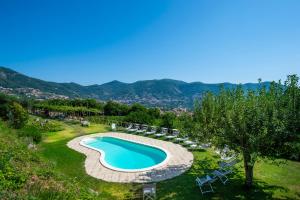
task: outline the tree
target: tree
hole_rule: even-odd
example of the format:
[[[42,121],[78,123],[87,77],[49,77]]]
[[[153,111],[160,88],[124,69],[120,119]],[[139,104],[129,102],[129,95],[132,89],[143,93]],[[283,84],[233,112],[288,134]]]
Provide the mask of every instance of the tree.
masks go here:
[[[127,105],[121,104],[113,101],[109,101],[105,104],[104,109],[104,114],[108,116],[122,116],[127,115],[129,111],[129,107]]]
[[[150,108],[148,109],[148,113],[152,118],[156,119],[160,118],[160,110],[157,108]]]
[[[195,122],[194,124],[193,116],[186,113],[182,113],[179,117],[176,118],[175,123],[176,129],[177,127],[180,131],[181,132],[186,133],[190,136],[194,137],[195,135],[194,128]]]
[[[138,103],[135,103],[130,107],[129,112],[147,112],[147,108],[142,105]]]
[[[281,103],[283,120],[285,122],[286,130],[287,133],[285,138],[288,142],[287,141],[284,145],[285,150],[285,157],[296,160],[300,161],[300,142],[299,144],[300,136],[300,94],[299,79],[300,78],[295,75],[290,75],[285,82],[285,86],[286,90],[285,89],[284,94]]]
[[[174,113],[170,112],[167,112],[162,115],[161,126],[167,128],[174,128],[174,122],[176,118],[176,115]]]
[[[22,128],[26,123],[29,117],[27,112],[20,104],[16,102],[12,102],[9,106],[8,115],[7,113],[9,122],[14,128]]]
[[[126,121],[131,122],[143,124],[152,124],[153,120],[153,118],[146,112],[138,111],[134,111],[136,112],[131,112],[127,115],[125,119]]]
[[[244,161],[245,179],[245,184],[249,189],[253,183],[253,168],[258,157],[278,158],[286,152],[286,145],[290,143],[292,137],[299,126],[299,122],[296,113],[299,113],[299,106],[293,106],[299,103],[291,102],[293,98],[287,97],[288,94],[293,95],[300,89],[295,78],[283,87],[280,83],[273,82],[268,90],[262,86],[256,91],[250,90],[245,92],[241,86],[231,90],[226,90],[222,89],[218,95],[214,95],[209,93],[205,95],[201,102],[196,106],[195,119],[201,128],[199,137],[203,138],[203,135],[210,138],[216,146],[223,147],[226,145],[231,149],[241,153]],[[286,97],[291,105],[290,111],[286,106]],[[295,125],[291,132],[287,127],[291,123]],[[296,142],[299,146],[299,131]],[[293,92],[288,91],[293,90]]]

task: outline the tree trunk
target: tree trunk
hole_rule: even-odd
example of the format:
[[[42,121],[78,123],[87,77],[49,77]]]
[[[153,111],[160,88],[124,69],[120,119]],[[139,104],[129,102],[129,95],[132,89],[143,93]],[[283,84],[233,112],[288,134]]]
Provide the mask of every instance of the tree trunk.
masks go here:
[[[246,178],[245,182],[245,186],[250,189],[252,187],[253,179],[253,166],[254,166],[251,161],[251,156],[248,152],[244,152],[243,154],[244,160],[244,166]]]

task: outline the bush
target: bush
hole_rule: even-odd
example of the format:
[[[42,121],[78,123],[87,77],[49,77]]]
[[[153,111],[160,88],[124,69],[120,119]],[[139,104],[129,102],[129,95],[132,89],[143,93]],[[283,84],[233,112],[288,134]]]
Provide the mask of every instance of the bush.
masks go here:
[[[29,117],[28,113],[20,104],[16,102],[12,102],[8,107],[8,115],[7,113],[9,123],[11,126],[18,129],[23,127],[26,123],[27,122]]]
[[[163,114],[162,117],[161,126],[163,127],[170,128],[174,128],[174,122],[176,118],[176,115],[174,113],[170,112],[167,112]]]
[[[20,130],[18,135],[22,137],[30,137],[35,143],[39,143],[42,139],[42,134],[48,132],[54,132],[58,131],[63,130],[62,124],[58,122],[53,120],[44,120],[40,118],[34,118],[36,119],[31,118],[27,124]]]
[[[97,194],[90,192],[88,188],[80,185],[78,181],[67,179],[53,169],[53,165],[41,158],[38,152],[32,151],[27,149],[27,145],[16,136],[23,130],[14,130],[9,128],[0,119],[0,199],[79,199],[97,199]]]
[[[18,135],[21,137],[28,137],[32,138],[32,139],[35,143],[39,143],[42,139],[42,132],[36,127],[29,125],[26,126],[20,130]]]
[[[127,105],[118,103],[117,102],[109,101],[105,104],[104,109],[104,114],[107,116],[122,116],[127,115],[129,111],[129,107]]]
[[[153,120],[153,119],[150,115],[145,112],[139,111],[135,112],[132,112],[128,115],[126,117],[126,121],[137,123],[144,124],[152,124]]]

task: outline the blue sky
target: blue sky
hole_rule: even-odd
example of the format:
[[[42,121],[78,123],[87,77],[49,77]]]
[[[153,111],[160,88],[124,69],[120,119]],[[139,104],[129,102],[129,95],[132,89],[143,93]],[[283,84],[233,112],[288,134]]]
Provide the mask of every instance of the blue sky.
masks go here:
[[[197,81],[210,83],[223,82],[243,83],[248,82],[256,82],[259,77],[265,80],[272,80],[285,79],[287,74],[300,74],[300,0],[233,0],[229,1],[205,0],[186,1],[180,0],[134,0],[105,1],[53,0],[49,1],[31,0],[0,0],[0,66],[6,66],[28,75],[50,81],[65,82],[75,82],[86,85],[91,84],[99,84],[114,80],[133,82],[139,80],[169,78],[183,80],[188,82]]]

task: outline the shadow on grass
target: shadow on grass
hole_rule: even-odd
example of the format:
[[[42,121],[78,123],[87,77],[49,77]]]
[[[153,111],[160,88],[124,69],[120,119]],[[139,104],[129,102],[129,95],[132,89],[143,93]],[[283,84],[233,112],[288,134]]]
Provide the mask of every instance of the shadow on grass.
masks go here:
[[[233,170],[235,172],[228,176],[229,180],[225,186],[219,180],[213,183],[214,193],[209,193],[202,195],[199,188],[196,184],[195,180],[197,176],[202,176],[210,172],[216,168],[216,161],[207,157],[202,159],[198,163],[194,163],[193,167],[188,171],[182,175],[170,180],[165,181],[157,183],[157,192],[158,198],[163,200],[168,199],[176,200],[193,199],[272,199],[275,192],[279,192],[282,194],[281,198],[288,199],[292,199],[283,195],[289,191],[287,189],[276,185],[271,185],[259,180],[254,180],[255,185],[251,190],[247,190],[244,186],[244,178],[242,173],[237,170]]]

